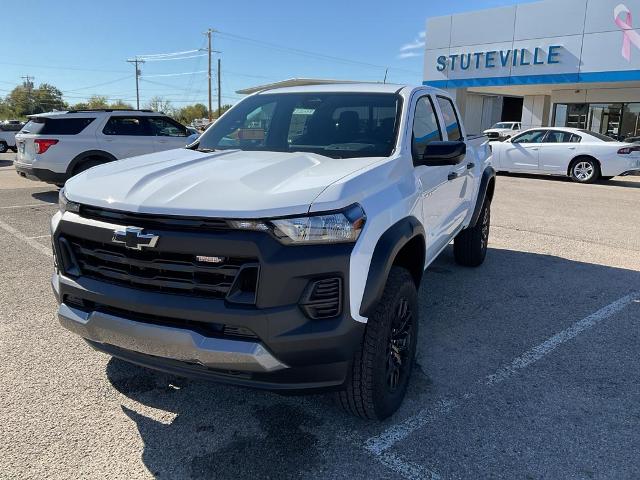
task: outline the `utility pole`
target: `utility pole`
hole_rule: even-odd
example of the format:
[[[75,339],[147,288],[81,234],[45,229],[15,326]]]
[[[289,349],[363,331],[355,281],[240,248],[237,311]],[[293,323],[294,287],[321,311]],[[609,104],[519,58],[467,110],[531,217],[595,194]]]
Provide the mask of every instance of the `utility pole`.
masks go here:
[[[23,84],[24,86],[27,90],[29,110],[29,114],[33,113],[33,103],[32,92],[34,84],[35,77],[34,77],[27,75],[20,77],[24,80]]]
[[[218,66],[217,73],[217,86],[218,106],[218,118],[221,114],[221,60],[222,59],[218,58],[217,65]]]
[[[206,33],[208,41],[208,119],[210,123],[213,117],[212,116],[212,35],[213,31],[210,27]]]
[[[212,106],[212,53],[222,53],[212,49],[212,35],[217,31],[210,28],[203,34],[207,35],[208,46],[207,50],[208,54],[208,118],[210,123],[213,119]]]
[[[136,107],[139,111],[140,107],[139,86],[139,78],[141,74],[141,71],[139,67],[139,64],[145,63],[144,60],[139,59],[136,57],[137,58],[127,60],[128,63],[131,63],[135,65],[135,69],[136,91]]]

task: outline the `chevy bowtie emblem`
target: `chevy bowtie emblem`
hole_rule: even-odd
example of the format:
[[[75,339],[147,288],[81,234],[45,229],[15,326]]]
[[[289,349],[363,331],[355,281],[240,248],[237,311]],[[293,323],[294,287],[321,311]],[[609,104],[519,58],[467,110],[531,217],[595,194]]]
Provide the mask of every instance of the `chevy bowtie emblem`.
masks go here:
[[[151,234],[144,234],[142,228],[134,227],[126,227],[125,229],[119,230],[115,230],[113,236],[112,241],[113,243],[124,244],[127,249],[141,250],[144,248],[154,248],[159,240],[159,236]]]

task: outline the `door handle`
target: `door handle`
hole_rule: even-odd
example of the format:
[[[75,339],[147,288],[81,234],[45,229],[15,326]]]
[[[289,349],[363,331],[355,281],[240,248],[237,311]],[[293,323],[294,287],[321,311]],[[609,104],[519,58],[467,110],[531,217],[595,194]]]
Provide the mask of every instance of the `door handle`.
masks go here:
[[[457,172],[450,172],[448,175],[448,180],[450,181],[455,180],[459,176]]]
[[[575,147],[568,147],[569,150],[574,150],[577,148]]]
[[[475,163],[472,162],[467,164],[467,170],[471,170],[471,169],[475,168]]]

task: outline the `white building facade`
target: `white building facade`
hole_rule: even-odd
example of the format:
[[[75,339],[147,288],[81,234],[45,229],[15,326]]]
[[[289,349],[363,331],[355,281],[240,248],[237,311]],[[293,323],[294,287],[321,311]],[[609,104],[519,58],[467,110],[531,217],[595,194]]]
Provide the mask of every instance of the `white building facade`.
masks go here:
[[[427,20],[424,84],[446,89],[453,93],[462,112],[469,132],[478,133],[499,121],[522,121],[522,128],[544,126],[564,126],[588,129],[622,139],[632,136],[640,136],[640,30],[633,27],[634,12],[640,28],[640,0],[547,0],[538,2],[435,18]]]

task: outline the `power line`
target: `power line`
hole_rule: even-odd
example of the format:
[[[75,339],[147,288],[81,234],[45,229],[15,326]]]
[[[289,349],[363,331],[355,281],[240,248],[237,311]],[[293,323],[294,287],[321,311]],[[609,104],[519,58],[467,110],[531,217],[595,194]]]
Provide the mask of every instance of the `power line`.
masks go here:
[[[144,58],[146,59],[160,57],[164,57],[179,56],[189,54],[196,53],[200,50],[188,50],[186,51],[174,52],[168,53],[150,54],[142,55],[138,55],[138,58]]]
[[[7,62],[0,62],[0,65],[9,65],[14,66],[27,67],[37,69],[71,70],[82,71],[94,72],[117,73],[128,73],[125,71],[116,70],[94,69],[81,67],[71,66],[62,66],[58,65],[56,66],[37,64],[30,64]]]
[[[227,37],[228,39],[237,40],[253,43],[263,47],[304,56],[317,58],[345,63],[358,65],[371,68],[382,69],[390,68],[390,70],[401,71],[417,75],[422,75],[418,72],[396,67],[389,67],[340,57],[289,47],[247,37],[221,31],[216,31],[222,38]]]
[[[168,61],[183,60],[202,57],[207,56],[207,54],[198,54],[194,55],[179,57],[157,58],[152,58],[140,57],[138,58],[143,58],[144,60],[148,62],[159,61]]]

